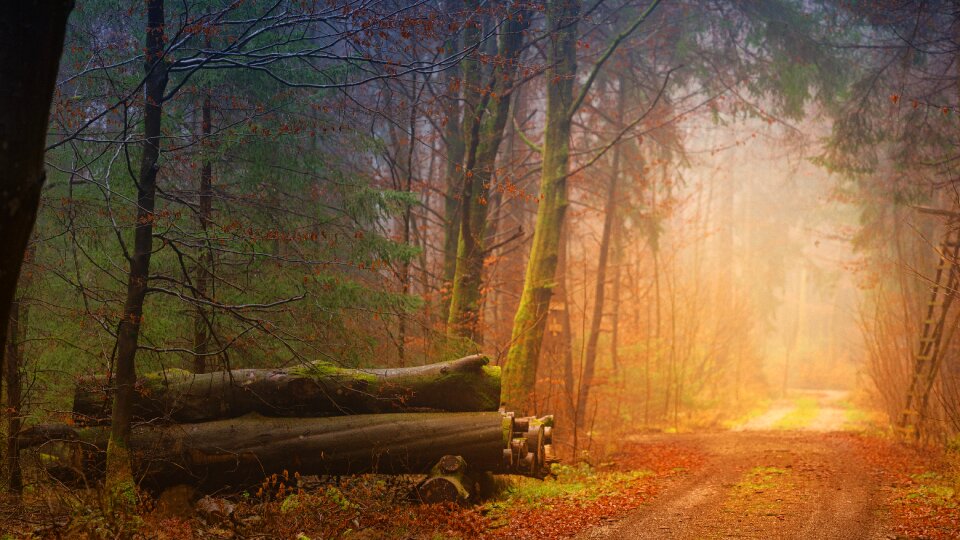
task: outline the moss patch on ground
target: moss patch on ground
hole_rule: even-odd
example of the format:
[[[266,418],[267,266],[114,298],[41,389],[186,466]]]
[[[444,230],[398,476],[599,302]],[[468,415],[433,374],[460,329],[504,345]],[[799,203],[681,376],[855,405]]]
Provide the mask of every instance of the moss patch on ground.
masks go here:
[[[877,432],[881,430],[880,426],[884,424],[882,415],[876,411],[869,411],[861,408],[848,401],[842,401],[837,404],[843,408],[845,417],[843,429],[846,431],[865,432]]]
[[[791,473],[788,469],[774,467],[763,466],[753,468],[742,476],[740,481],[733,485],[724,504],[724,511],[742,515],[765,516],[773,516],[780,515],[783,510],[783,495],[792,488]]]
[[[804,428],[810,425],[816,419],[820,412],[820,407],[818,402],[815,398],[809,397],[801,397],[796,399],[795,404],[795,409],[786,415],[773,425],[773,429],[786,430],[795,430]]]
[[[595,500],[601,496],[616,494],[632,483],[653,475],[651,471],[599,472],[584,463],[576,466],[559,465],[554,467],[555,477],[541,481],[527,478],[517,478],[512,480],[499,499],[486,505],[492,515],[501,509],[521,505],[533,508],[548,505],[561,499],[565,502]]]

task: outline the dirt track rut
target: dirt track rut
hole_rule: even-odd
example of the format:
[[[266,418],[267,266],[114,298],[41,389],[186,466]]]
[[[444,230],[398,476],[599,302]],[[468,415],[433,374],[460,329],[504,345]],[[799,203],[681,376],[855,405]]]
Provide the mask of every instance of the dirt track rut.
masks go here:
[[[704,466],[669,480],[659,495],[648,504],[616,522],[594,528],[577,537],[584,539],[754,538],[853,539],[890,538],[882,504],[884,487],[881,474],[859,458],[850,436],[829,432],[839,430],[844,416],[836,404],[842,397],[839,393],[820,394],[820,411],[807,425],[791,431],[770,430],[789,410],[784,403],[774,404],[770,412],[734,431],[672,435],[656,435],[644,438],[644,443],[688,446],[705,457]]]

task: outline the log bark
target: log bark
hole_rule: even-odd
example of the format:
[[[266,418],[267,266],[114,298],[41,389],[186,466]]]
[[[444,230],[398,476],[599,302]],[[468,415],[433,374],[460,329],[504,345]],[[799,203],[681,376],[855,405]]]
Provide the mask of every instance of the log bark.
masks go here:
[[[427,472],[445,456],[457,455],[470,464],[471,470],[521,474],[543,478],[549,471],[549,419],[516,418],[500,412],[472,413],[418,413],[362,415],[327,418],[269,418],[254,414],[238,418],[197,424],[145,425],[134,428],[129,439],[136,476],[143,486],[156,489],[178,484],[189,484],[205,490],[255,485],[268,475],[297,472],[303,475],[340,475],[366,473],[399,474]],[[84,463],[85,469],[75,475],[89,479],[102,474],[109,429],[102,427],[80,428],[74,432],[61,426],[39,426],[26,431],[20,440],[23,447],[45,444],[48,435],[82,455],[83,459],[72,456],[65,462]]]
[[[429,410],[458,412],[497,411],[500,395],[500,373],[498,367],[489,366],[486,356],[476,355],[457,360],[417,367],[382,369],[344,369],[323,362],[283,369],[242,369],[195,375],[182,369],[144,376],[138,381],[133,406],[134,416],[142,420],[166,419],[170,421],[191,423],[238,417],[250,413],[273,417],[307,417],[386,413]],[[81,423],[98,424],[109,418],[111,385],[87,381],[77,385],[73,411]]]

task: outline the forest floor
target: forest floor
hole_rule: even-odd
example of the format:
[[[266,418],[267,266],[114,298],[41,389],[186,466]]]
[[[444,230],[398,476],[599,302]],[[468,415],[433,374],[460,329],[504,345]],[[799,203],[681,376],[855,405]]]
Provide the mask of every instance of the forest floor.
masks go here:
[[[30,504],[34,511],[0,512],[0,538],[74,538],[125,537],[176,539],[288,538],[302,540],[321,538],[375,539],[395,538],[423,540],[489,538],[519,539],[742,538],[960,538],[960,469],[944,454],[900,443],[870,427],[868,415],[850,405],[844,392],[796,391],[730,429],[672,434],[652,433],[626,438],[618,451],[591,465],[560,465],[555,479],[503,479],[500,494],[479,504],[465,507],[450,505],[423,506],[407,498],[417,478],[365,476],[344,478],[334,484],[287,488],[284,479],[274,479],[255,492],[217,502],[230,507],[229,512],[204,510],[202,506],[164,496],[145,505],[134,519],[121,521],[101,515],[80,497],[74,506]]]
[[[943,456],[926,452],[863,431],[865,415],[848,404],[846,391],[793,391],[790,398],[773,403],[768,410],[729,431],[639,437],[630,453],[641,452],[644,446],[669,446],[703,457],[699,466],[660,483],[657,496],[638,509],[624,514],[620,519],[589,528],[576,537],[581,539],[662,538],[864,538],[960,538],[960,524],[954,484]]]

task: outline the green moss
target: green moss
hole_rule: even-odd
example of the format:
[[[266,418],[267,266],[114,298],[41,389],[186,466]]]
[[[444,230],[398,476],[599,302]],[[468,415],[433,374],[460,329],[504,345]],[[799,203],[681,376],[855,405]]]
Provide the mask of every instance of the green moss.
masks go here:
[[[734,490],[743,493],[750,493],[772,489],[782,485],[784,479],[789,472],[785,469],[774,467],[755,467],[746,474],[746,478],[734,486]]]
[[[297,366],[287,369],[289,375],[313,378],[318,378],[339,377],[368,382],[375,382],[379,379],[376,375],[359,370],[346,369],[331,363],[322,361],[316,361],[308,364]]]
[[[779,515],[782,511],[783,493],[791,488],[789,471],[781,468],[760,466],[756,467],[745,473],[741,480],[732,487],[728,498],[724,504],[724,511],[742,515]]]
[[[132,514],[136,506],[136,486],[133,478],[131,466],[131,454],[128,448],[119,441],[111,437],[107,446],[107,469],[106,484],[109,509],[115,514]]]
[[[359,509],[360,507],[348,500],[346,496],[337,488],[332,486],[327,488],[324,494],[326,498],[344,510]]]
[[[300,502],[298,497],[295,493],[291,495],[287,496],[281,504],[280,509],[281,513],[287,513],[291,511],[295,510],[300,507]]]
[[[142,375],[141,380],[145,385],[155,385],[172,384],[188,380],[195,375],[188,370],[177,368],[169,368],[162,371],[153,372]]]
[[[936,507],[954,508],[958,506],[956,489],[943,474],[928,471],[920,474],[910,475],[915,484],[909,487],[903,495],[906,500]]]
[[[809,425],[819,414],[820,410],[818,401],[810,397],[801,397],[796,400],[796,408],[777,422],[774,426],[774,429],[789,430],[801,429]]]
[[[512,479],[501,499],[487,504],[486,508],[494,521],[509,509],[519,506],[531,508],[548,507],[559,501],[590,501],[604,496],[615,495],[631,485],[644,480],[653,474],[649,471],[639,470],[623,472],[599,472],[585,463],[574,466],[558,465],[553,468],[557,478],[542,481],[528,478]]]

